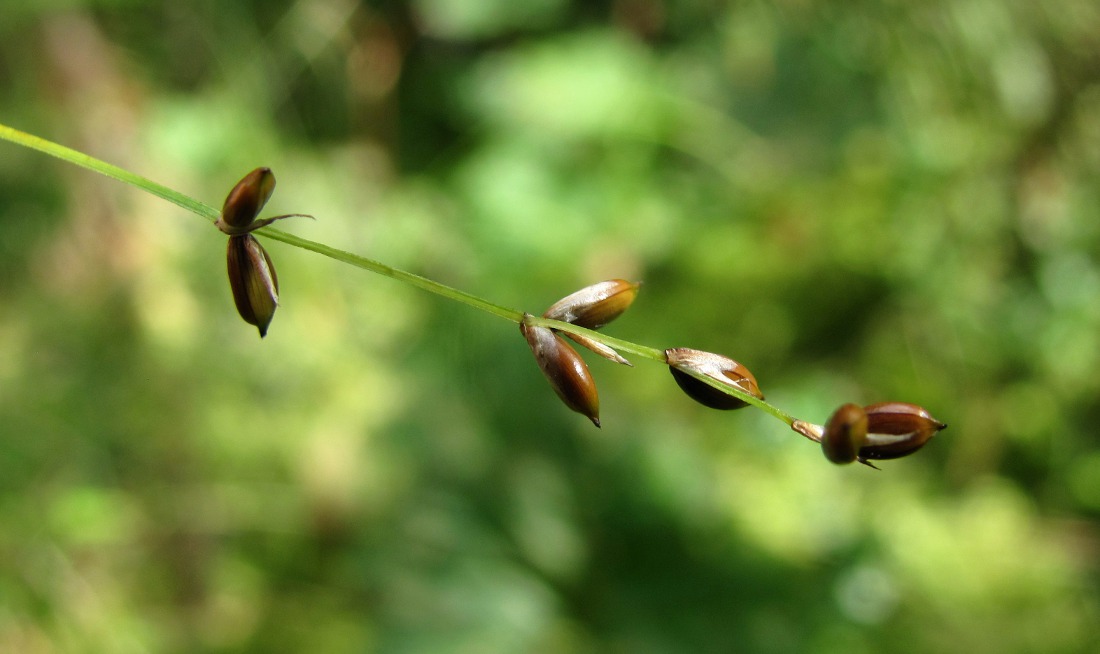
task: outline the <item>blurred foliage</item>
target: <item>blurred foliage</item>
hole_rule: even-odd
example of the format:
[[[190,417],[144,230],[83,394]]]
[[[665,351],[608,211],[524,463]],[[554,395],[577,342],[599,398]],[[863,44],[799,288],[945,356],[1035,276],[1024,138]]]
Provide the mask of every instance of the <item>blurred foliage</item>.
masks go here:
[[[772,402],[817,423],[844,401],[904,400],[924,405],[951,427],[916,456],[874,470],[828,465],[819,450],[758,410],[716,413],[691,403],[658,366],[591,363],[603,394],[603,430],[563,408],[540,376],[515,326],[306,252],[268,242],[282,281],[283,304],[264,342],[235,315],[224,272],[224,236],[175,207],[114,182],[5,143],[0,148],[0,650],[15,652],[966,652],[1086,652],[1100,647],[1100,441],[1100,6],[1092,0],[1047,3],[993,0],[712,2],[707,0],[278,1],[4,0],[0,14],[0,121],[80,149],[215,204],[255,165],[272,166],[281,183],[267,211],[316,214],[285,228],[534,312],[583,285],[614,276],[645,280],[639,302],[608,332],[654,346],[692,346],[729,354],[751,367]]]

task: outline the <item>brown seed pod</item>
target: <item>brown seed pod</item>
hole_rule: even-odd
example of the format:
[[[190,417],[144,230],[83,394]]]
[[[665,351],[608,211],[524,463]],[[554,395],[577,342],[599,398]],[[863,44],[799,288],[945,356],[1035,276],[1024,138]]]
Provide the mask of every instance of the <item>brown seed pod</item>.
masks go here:
[[[243,233],[253,222],[274,191],[275,185],[275,177],[269,168],[261,167],[253,170],[236,184],[228,195],[223,205],[221,216],[218,221],[218,227],[227,233]]]
[[[880,460],[904,457],[918,450],[947,425],[933,418],[927,410],[914,404],[898,402],[885,402],[867,406],[863,409],[867,416],[867,435],[864,443],[859,449],[859,460]]]
[[[586,364],[580,356],[559,334],[548,328],[528,323],[527,319],[531,317],[528,313],[520,324],[520,329],[526,339],[539,367],[560,399],[571,409],[588,417],[596,426],[600,428],[599,409],[599,400],[596,386]]]
[[[229,237],[227,253],[227,265],[229,279],[236,307],[242,319],[258,328],[261,338],[265,336],[278,304],[278,282],[276,272],[270,257],[254,237],[247,233]]]
[[[587,286],[557,301],[544,313],[543,317],[566,322],[590,329],[597,330],[615,319],[627,310],[636,298],[640,284],[620,279],[614,279]]]
[[[627,310],[636,297],[640,284],[618,279],[613,279],[588,286],[561,299],[548,308],[543,317],[566,322],[590,329],[596,330],[610,322]],[[619,354],[611,347],[583,335],[565,333],[568,337],[584,347],[614,362],[629,366],[630,362]]]
[[[746,402],[732,395],[723,392],[690,375],[686,370],[700,373],[724,385],[732,387],[760,399],[764,399],[755,378],[747,368],[731,358],[721,355],[689,348],[672,348],[665,351],[666,360],[670,367],[670,372],[681,389],[691,398],[708,407],[721,410],[732,410],[747,406]]]
[[[866,438],[867,432],[868,417],[865,411],[857,405],[849,403],[841,406],[833,413],[826,425],[821,440],[821,447],[826,458],[833,463],[842,464],[851,463],[858,458],[860,447]]]
[[[277,220],[293,216],[312,217],[305,214],[286,214],[260,220],[255,220],[273,193],[276,183],[274,175],[269,168],[261,167],[255,169],[239,181],[229,193],[223,205],[221,215],[215,224],[222,232],[232,236],[247,233],[268,225]]]
[[[219,230],[230,236],[227,253],[227,264],[230,283],[237,309],[242,318],[259,329],[260,335],[264,337],[278,305],[278,282],[274,267],[268,254],[250,233],[277,220],[293,216],[312,217],[305,214],[287,214],[259,220],[255,219],[273,193],[276,184],[274,175],[269,168],[261,167],[253,170],[236,184],[227,196],[220,216],[215,223]]]

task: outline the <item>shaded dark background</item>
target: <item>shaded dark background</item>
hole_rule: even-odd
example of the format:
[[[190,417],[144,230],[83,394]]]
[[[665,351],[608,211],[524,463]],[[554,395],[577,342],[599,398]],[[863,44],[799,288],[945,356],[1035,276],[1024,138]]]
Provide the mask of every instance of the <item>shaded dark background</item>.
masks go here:
[[[281,275],[283,303],[265,340],[236,316],[224,275],[224,237],[202,221],[135,189],[9,144],[0,144],[0,646],[12,652],[1087,652],[1100,645],[1100,448],[1095,425],[1100,418],[1100,7],[1093,1],[778,2],[501,0],[182,2],[56,0],[0,4],[0,120],[120,165],[215,205],[251,167],[272,166],[280,184],[267,211],[315,214],[285,228],[535,313],[578,287],[614,276],[645,280],[637,304],[607,332],[653,346],[690,346],[727,353],[751,368],[771,401],[805,419],[821,423],[839,403],[902,400],[921,404],[951,426],[916,456],[872,469],[830,466],[815,447],[760,411],[710,412],[681,395],[664,369],[642,362],[633,370],[591,361],[602,395],[604,428],[598,431],[555,399],[513,324],[298,249],[266,243]]]

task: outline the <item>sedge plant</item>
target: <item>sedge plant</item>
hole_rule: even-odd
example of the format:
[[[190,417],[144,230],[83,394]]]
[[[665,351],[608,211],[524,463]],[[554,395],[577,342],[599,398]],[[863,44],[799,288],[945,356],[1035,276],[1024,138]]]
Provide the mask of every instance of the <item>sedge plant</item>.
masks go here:
[[[259,218],[259,214],[274,191],[276,178],[269,168],[256,168],[231,188],[221,210],[127,170],[56,143],[0,124],[0,138],[129,184],[179,206],[211,222],[228,237],[227,271],[238,315],[265,336],[279,303],[276,267],[255,235],[278,241],[384,276],[518,324],[521,333],[554,391],[565,404],[600,427],[599,400],[594,379],[584,360],[562,335],[601,356],[623,365],[632,365],[626,357],[654,362],[668,367],[677,385],[691,398],[706,407],[719,410],[734,410],[752,406],[764,411],[808,439],[820,444],[827,460],[840,464],[858,461],[874,468],[872,461],[908,456],[922,447],[945,426],[919,405],[902,402],[884,402],[863,407],[850,403],[840,406],[823,425],[797,419],[766,400],[755,377],[744,365],[724,355],[681,347],[659,349],[612,337],[597,331],[627,311],[640,290],[640,283],[619,279],[601,281],[565,296],[539,316],[499,305],[481,297],[372,259],[271,228],[273,222],[303,213]]]

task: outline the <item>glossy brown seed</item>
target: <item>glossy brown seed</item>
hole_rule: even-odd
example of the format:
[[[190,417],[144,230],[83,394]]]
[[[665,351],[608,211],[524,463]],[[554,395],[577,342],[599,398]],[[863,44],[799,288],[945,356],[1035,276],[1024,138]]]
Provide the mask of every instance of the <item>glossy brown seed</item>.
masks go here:
[[[278,282],[275,269],[269,256],[256,239],[250,234],[230,236],[227,251],[227,265],[229,279],[236,307],[242,319],[258,328],[261,337],[265,336],[278,304]]]
[[[897,402],[886,402],[863,407],[867,417],[867,435],[864,443],[859,450],[859,459],[864,460],[878,460],[900,458],[913,453],[922,447],[946,425],[932,417],[927,410],[914,404]]]
[[[670,371],[680,388],[691,398],[708,407],[721,410],[732,410],[747,406],[746,402],[732,395],[723,392],[692,376],[688,371],[702,374],[722,384],[736,389],[760,399],[764,399],[755,378],[747,368],[731,358],[721,355],[689,348],[672,348],[665,351],[666,360],[670,367]]]
[[[313,217],[306,214],[286,214],[258,220],[257,216],[272,195],[276,184],[274,175],[269,168],[261,167],[253,170],[235,185],[225,200],[221,214],[215,224],[222,232],[232,236],[251,232],[282,219],[290,217]]]
[[[849,403],[841,406],[834,412],[826,424],[821,440],[821,447],[826,458],[833,463],[844,464],[854,462],[858,457],[860,447],[866,438],[867,432],[868,417],[865,411],[857,405]]]
[[[224,203],[220,218],[216,224],[224,232],[228,234],[245,233],[252,224],[273,193],[276,184],[274,175],[269,168],[261,167],[255,169],[239,181],[229,193]]]
[[[543,317],[566,322],[590,329],[597,330],[615,319],[627,310],[636,298],[640,284],[620,279],[613,279],[588,286],[561,299],[548,308]]]
[[[570,323],[593,330],[598,329],[610,322],[626,311],[635,299],[640,283],[634,283],[619,279],[614,279],[591,285],[573,293],[556,302],[544,313],[543,317]],[[580,345],[611,361],[628,366],[633,365],[611,347],[584,335],[565,333],[568,337]]]
[[[539,367],[560,399],[571,409],[588,417],[596,426],[600,428],[599,409],[599,400],[596,386],[586,364],[577,352],[558,334],[549,328],[526,323],[529,314],[519,326],[533,353]]]

